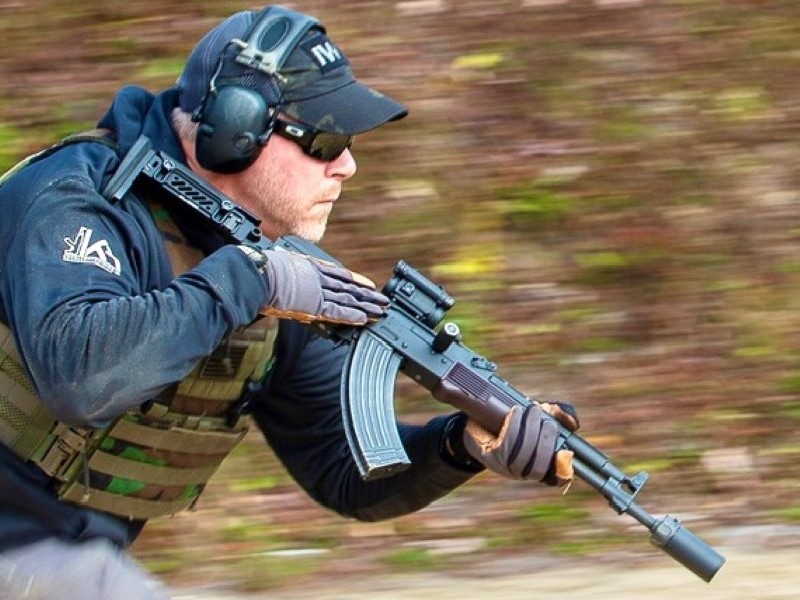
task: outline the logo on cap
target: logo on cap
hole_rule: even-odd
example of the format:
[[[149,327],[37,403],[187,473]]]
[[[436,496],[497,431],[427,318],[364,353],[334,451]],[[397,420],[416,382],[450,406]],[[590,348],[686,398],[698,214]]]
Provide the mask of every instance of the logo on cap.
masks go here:
[[[349,64],[348,60],[336,45],[325,36],[320,35],[314,37],[306,42],[302,46],[303,50],[307,53],[318,66],[323,74],[328,72],[341,66]]]

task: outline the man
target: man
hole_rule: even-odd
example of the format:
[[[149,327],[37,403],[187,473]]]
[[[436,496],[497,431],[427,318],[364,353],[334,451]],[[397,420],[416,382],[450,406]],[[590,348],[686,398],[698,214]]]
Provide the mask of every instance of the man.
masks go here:
[[[577,420],[549,404],[511,412],[499,437],[485,431],[461,414],[440,416],[421,426],[401,425],[401,437],[413,464],[409,470],[376,482],[363,482],[348,451],[339,408],[339,383],[347,350],[316,335],[304,323],[318,321],[361,326],[382,316],[388,301],[358,274],[284,251],[259,252],[221,242],[193,215],[157,197],[132,190],[116,200],[104,192],[130,147],[142,136],[263,220],[263,232],[273,239],[289,233],[318,242],[344,182],[356,173],[351,137],[406,115],[404,106],[356,82],[345,56],[313,18],[277,6],[258,12],[237,12],[208,33],[192,52],[177,86],[154,96],[134,86],[121,90],[95,132],[61,145],[20,165],[0,186],[0,265],[0,598],[161,599],[169,594],[125,553],[147,519],[191,507],[220,462],[246,432],[246,420],[237,417],[244,405],[292,476],[319,504],[361,520],[386,519],[420,509],[465,482],[486,466],[508,477],[562,483],[571,477],[569,455],[555,453],[554,424],[543,416],[545,409],[577,428]]]

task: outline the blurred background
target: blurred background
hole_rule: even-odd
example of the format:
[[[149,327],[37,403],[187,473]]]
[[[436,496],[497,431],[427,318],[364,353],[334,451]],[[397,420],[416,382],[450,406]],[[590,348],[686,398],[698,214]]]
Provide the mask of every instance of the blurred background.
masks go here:
[[[580,410],[584,435],[627,471],[646,470],[653,476],[639,501],[653,513],[671,512],[713,543],[753,537],[771,546],[796,545],[800,524],[800,257],[797,252],[800,235],[800,5],[794,0],[456,0],[362,1],[311,0],[284,4],[319,17],[348,54],[359,78],[410,106],[410,117],[355,141],[360,170],[335,210],[324,248],[381,283],[401,257],[444,286],[458,301],[448,318],[460,324],[467,344],[491,357],[516,386],[542,399],[570,399]],[[472,572],[521,553],[572,560],[670,561],[648,545],[640,527],[614,514],[597,494],[579,481],[565,497],[552,490],[507,482],[486,473],[425,511],[387,523],[358,525],[322,510],[301,494],[254,432],[224,466],[193,513],[151,523],[133,550],[146,565],[174,585],[224,583],[234,589],[261,593],[395,572]],[[0,0],[0,82],[0,170],[67,134],[93,127],[120,86],[133,83],[156,91],[172,85],[195,41],[225,15],[254,5],[244,2],[136,0]],[[400,380],[397,406],[404,419],[420,422],[447,409]]]

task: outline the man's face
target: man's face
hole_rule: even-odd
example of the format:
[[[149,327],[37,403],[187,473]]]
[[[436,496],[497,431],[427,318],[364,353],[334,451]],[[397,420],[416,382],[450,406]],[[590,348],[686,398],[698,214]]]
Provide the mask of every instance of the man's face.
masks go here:
[[[289,234],[293,234],[317,243],[323,236],[334,202],[339,198],[343,182],[354,175],[357,167],[351,152],[347,150],[333,161],[325,162],[306,156],[298,144],[273,134],[256,161],[247,170],[229,177],[223,190],[245,208],[262,219],[261,227],[265,235],[272,239]]]

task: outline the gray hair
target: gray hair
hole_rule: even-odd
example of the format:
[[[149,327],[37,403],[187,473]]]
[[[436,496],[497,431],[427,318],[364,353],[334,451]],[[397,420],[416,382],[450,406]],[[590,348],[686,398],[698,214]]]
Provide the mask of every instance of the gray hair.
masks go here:
[[[197,122],[193,121],[191,113],[186,112],[179,107],[175,107],[172,111],[171,118],[173,129],[180,139],[193,143],[196,141],[198,127],[199,125]]]

